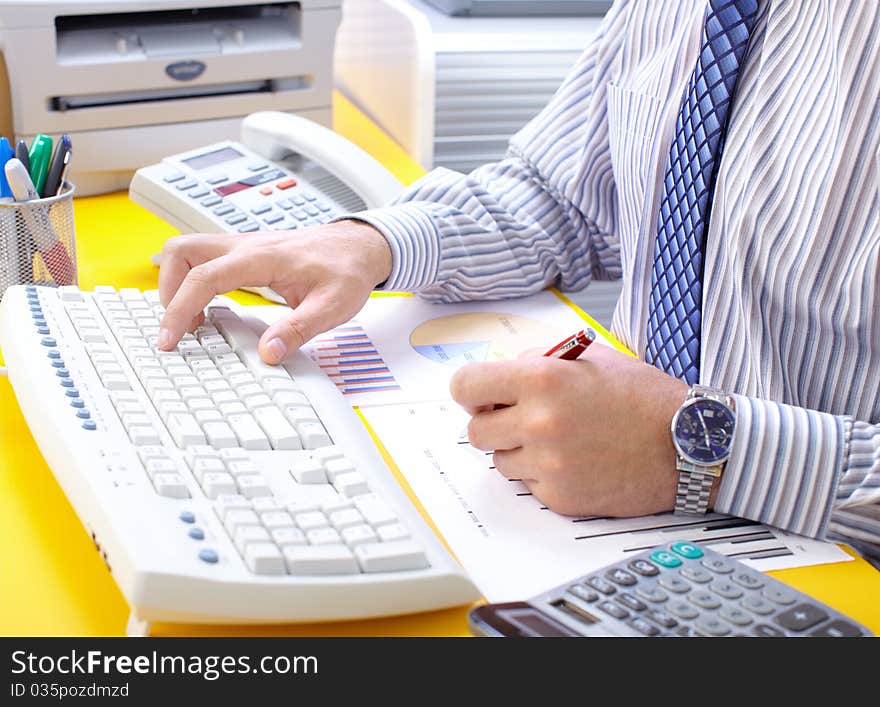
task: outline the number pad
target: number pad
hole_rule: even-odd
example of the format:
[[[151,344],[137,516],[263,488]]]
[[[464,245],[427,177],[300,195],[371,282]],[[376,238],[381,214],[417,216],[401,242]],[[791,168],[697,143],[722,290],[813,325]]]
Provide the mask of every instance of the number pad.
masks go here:
[[[867,629],[833,609],[737,560],[691,542],[678,541],[666,546],[650,549],[560,586],[531,600],[532,606],[583,635],[711,637],[738,636],[766,637],[779,636],[808,636],[839,637],[871,635]]]

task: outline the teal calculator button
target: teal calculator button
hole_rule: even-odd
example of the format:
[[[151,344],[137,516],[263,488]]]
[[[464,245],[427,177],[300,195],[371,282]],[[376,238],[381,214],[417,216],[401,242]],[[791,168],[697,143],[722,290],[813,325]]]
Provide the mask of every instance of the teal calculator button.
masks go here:
[[[664,550],[656,550],[651,553],[650,558],[658,564],[664,567],[671,568],[676,567],[682,564],[681,560],[673,554]]]
[[[688,559],[697,559],[703,556],[703,551],[694,544],[686,542],[676,542],[671,545],[671,549],[676,553]]]

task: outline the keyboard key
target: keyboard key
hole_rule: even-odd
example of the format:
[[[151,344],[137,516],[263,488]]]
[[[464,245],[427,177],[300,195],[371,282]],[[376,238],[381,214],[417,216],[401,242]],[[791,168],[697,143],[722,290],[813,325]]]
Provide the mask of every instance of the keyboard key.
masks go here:
[[[246,563],[250,570],[256,574],[265,575],[282,575],[286,573],[286,565],[285,560],[281,552],[276,545],[270,542],[263,543],[252,543],[248,545],[244,553],[244,558]]]
[[[397,522],[397,517],[395,513],[387,503],[380,498],[374,495],[365,495],[354,498],[354,505],[372,527],[377,527]]]
[[[158,494],[166,497],[186,499],[190,497],[189,491],[181,476],[176,473],[161,473],[156,475],[153,479],[154,486]]]
[[[241,447],[250,450],[267,450],[271,448],[269,441],[261,429],[252,415],[247,413],[240,413],[238,414],[230,414],[228,418],[228,422],[238,438]],[[223,406],[221,406],[221,412],[223,412]]]
[[[291,575],[321,575],[356,574],[360,572],[359,563],[350,549],[344,545],[334,545],[304,546],[287,545],[282,548],[282,553],[285,559],[288,571]]]
[[[383,525],[375,529],[381,542],[392,542],[398,540],[408,539],[410,535],[406,528],[398,523],[393,523],[391,524]]]
[[[307,531],[322,527],[326,527],[330,524],[326,516],[321,512],[316,510],[308,512],[298,513],[294,515],[297,526],[302,530]]]
[[[296,431],[284,417],[279,409],[275,407],[262,407],[254,410],[254,417],[268,438],[273,449],[292,450],[302,449],[299,437]],[[263,396],[270,406],[271,402],[267,396]]]
[[[252,510],[246,509],[240,509],[231,503],[227,505],[228,510],[225,512],[224,525],[228,533],[234,538],[238,530],[243,527],[250,526],[260,526],[260,522],[258,516]]]
[[[357,510],[353,508],[348,508],[328,513],[327,513],[330,522],[333,527],[340,531],[348,527],[364,524],[364,519],[361,513]]]
[[[310,545],[333,545],[341,543],[342,539],[336,529],[327,527],[307,531],[306,536]]]
[[[288,527],[271,529],[270,533],[273,540],[277,545],[283,548],[286,545],[307,545],[308,542],[305,535],[301,530],[294,528],[289,528]]]
[[[354,547],[354,552],[361,569],[366,573],[423,569],[429,567],[428,559],[424,552],[415,542],[407,540],[384,543],[365,544]]]
[[[297,460],[291,466],[291,474],[296,481],[301,484],[323,484],[327,483],[327,478],[323,466],[315,460],[311,459]]]
[[[225,448],[236,447],[238,443],[238,439],[231,427],[226,423],[220,420],[214,421],[209,421],[205,419],[199,419],[197,412],[196,419],[202,424],[205,435],[209,444],[214,448],[219,450]],[[216,413],[218,417],[220,413]]]
[[[159,445],[161,440],[157,431],[151,426],[136,426],[128,429],[128,433],[132,443],[138,446],[143,445]]]
[[[237,490],[236,480],[229,474],[225,472],[205,472],[201,478],[201,486],[206,496],[210,499],[214,499],[223,494],[234,494]]]
[[[736,585],[730,582],[722,580],[717,580],[709,585],[709,589],[720,596],[726,599],[737,599],[743,595],[743,590]]]
[[[254,498],[262,496],[272,496],[272,491],[265,479],[262,475],[255,474],[249,475],[240,475],[236,477],[238,488],[240,493],[247,498]]]
[[[246,525],[236,529],[233,540],[240,553],[244,555],[248,544],[253,543],[262,543],[269,542],[270,538],[267,530],[261,526],[251,525]]]
[[[350,472],[352,473],[341,474],[334,479],[333,484],[340,495],[350,498],[368,493],[370,490],[367,480],[358,472]]]
[[[362,544],[369,543],[376,543],[378,538],[374,530],[370,526],[363,524],[344,528],[340,531],[344,542],[350,547],[355,547]]]
[[[278,510],[260,514],[261,523],[268,529],[289,528],[294,528],[295,526],[292,516],[285,511]],[[256,501],[265,499],[253,499]]]
[[[296,430],[300,437],[304,449],[313,449],[332,444],[331,440],[324,427],[320,422],[307,422],[296,425]]]
[[[177,445],[180,447],[187,447],[193,445],[201,445],[206,444],[206,438],[200,426],[196,420],[191,414],[179,413],[171,413],[166,422],[169,432]]]

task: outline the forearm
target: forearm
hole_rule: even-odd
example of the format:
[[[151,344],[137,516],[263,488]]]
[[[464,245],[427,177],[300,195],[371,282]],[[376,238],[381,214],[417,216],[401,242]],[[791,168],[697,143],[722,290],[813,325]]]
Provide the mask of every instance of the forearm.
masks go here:
[[[880,427],[841,416],[736,395],[737,425],[731,456],[716,496],[714,507],[717,511],[756,520],[798,534],[847,543],[866,553],[880,556]]]

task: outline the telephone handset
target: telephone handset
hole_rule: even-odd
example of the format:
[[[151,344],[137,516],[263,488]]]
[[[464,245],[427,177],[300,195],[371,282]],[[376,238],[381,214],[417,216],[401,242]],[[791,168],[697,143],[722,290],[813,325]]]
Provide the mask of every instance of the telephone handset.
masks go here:
[[[369,154],[332,131],[304,118],[286,113],[266,111],[247,116],[242,123],[241,142],[225,141],[163,158],[162,162],[139,169],[132,180],[128,194],[132,200],[183,232],[250,232],[270,230],[292,230],[327,222],[338,216],[385,205],[402,191],[402,184]],[[278,302],[284,301],[269,288],[247,288]]]

